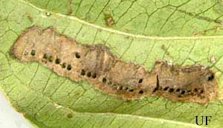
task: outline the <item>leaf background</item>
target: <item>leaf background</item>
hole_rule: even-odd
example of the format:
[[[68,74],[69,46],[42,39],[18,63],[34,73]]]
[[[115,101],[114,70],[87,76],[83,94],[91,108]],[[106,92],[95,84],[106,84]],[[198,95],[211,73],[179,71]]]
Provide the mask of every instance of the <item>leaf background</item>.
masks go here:
[[[158,127],[198,127],[195,123],[195,116],[200,116],[204,115],[212,116],[212,120],[209,127],[221,127],[223,118],[222,95],[222,51],[223,47],[222,26],[221,24],[223,12],[221,8],[223,6],[221,1],[199,1],[195,0],[185,1],[170,1],[166,2],[161,0],[154,1],[138,0],[133,1],[127,0],[116,0],[112,1],[92,0],[73,1],[67,0],[51,0],[47,1],[41,0],[36,1],[32,0],[27,1],[21,0],[0,0],[0,89],[7,96],[14,107],[28,119],[41,128],[52,128],[60,127],[64,128],[77,127],[112,127],[110,128],[119,127],[125,128]],[[74,82],[59,76],[37,63],[21,63],[10,55],[10,48],[21,33],[27,28],[34,25],[44,27],[53,27],[58,31],[82,43],[91,44],[102,43],[109,47],[113,53],[125,61],[143,65],[146,69],[151,70],[156,60],[167,60],[179,65],[198,64],[209,66],[215,71],[219,86],[219,98],[205,106],[193,103],[172,102],[166,99],[155,97],[150,97],[140,100],[126,102],[115,97],[109,96],[97,90],[91,85],[84,81],[79,83]],[[109,28],[105,25],[104,16],[105,13],[111,14],[115,21],[115,25]]]

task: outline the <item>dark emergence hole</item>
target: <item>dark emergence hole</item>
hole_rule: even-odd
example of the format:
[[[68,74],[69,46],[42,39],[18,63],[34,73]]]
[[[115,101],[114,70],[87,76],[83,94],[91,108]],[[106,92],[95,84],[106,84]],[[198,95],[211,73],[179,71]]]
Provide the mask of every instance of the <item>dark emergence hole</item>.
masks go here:
[[[66,63],[64,63],[60,66],[63,68],[66,68]]]
[[[91,77],[91,72],[88,72],[87,75],[87,77]]]
[[[143,81],[143,79],[139,79],[138,83],[142,83]]]
[[[209,77],[208,75],[208,81],[212,81],[214,79],[214,75],[212,73]]]
[[[47,59],[48,57],[49,56],[45,53],[43,56],[44,59]]]
[[[127,91],[132,92],[134,91],[134,89],[130,89]]]
[[[169,87],[166,87],[162,90],[167,91]]]
[[[130,88],[126,87],[125,87],[124,91],[125,89],[126,91]]]
[[[172,89],[171,87],[169,90],[170,93],[174,91],[173,87]]]
[[[141,90],[140,89],[139,94],[143,94],[144,92],[145,91]]]
[[[183,90],[181,92],[182,95],[186,93],[185,92],[187,91]]]
[[[32,50],[31,53],[32,56],[35,56],[36,52],[35,50]]]
[[[107,79],[105,78],[103,78],[102,81],[104,83],[106,83]]]
[[[176,92],[179,92],[180,91],[179,87],[177,90],[176,88]]]
[[[75,52],[75,57],[79,59],[81,57],[79,53],[77,52]]]
[[[201,95],[204,91],[202,88],[200,91]]]
[[[196,88],[195,87],[194,92],[197,92],[199,90]]]
[[[56,64],[60,64],[61,61],[58,57],[55,61]]]
[[[84,76],[85,74],[85,70],[83,68],[81,71],[81,75]]]
[[[72,68],[73,67],[69,64],[67,67],[67,71],[68,69],[70,71]]]
[[[50,61],[48,62],[53,62],[53,56],[49,56],[48,60]]]
[[[94,79],[97,77],[96,73],[93,73],[92,75],[92,79],[93,77]]]

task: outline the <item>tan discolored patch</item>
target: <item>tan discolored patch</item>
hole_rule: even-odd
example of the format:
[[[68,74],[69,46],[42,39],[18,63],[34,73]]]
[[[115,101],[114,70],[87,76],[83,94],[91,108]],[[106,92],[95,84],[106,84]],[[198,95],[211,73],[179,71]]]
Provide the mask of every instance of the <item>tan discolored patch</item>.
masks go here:
[[[106,46],[102,45],[84,45],[77,42],[76,41],[58,33],[53,28],[43,29],[37,27],[33,27],[28,29],[18,38],[12,48],[12,54],[22,62],[38,62],[51,69],[56,73],[61,76],[67,77],[74,81],[86,80],[100,90],[110,95],[114,95],[122,98],[126,100],[140,99],[149,96],[159,96],[167,98],[174,101],[196,102],[197,103],[205,104],[217,97],[217,83],[214,74],[211,70],[200,65],[182,67],[178,66],[170,65],[163,61],[157,61],[154,68],[151,72],[147,71],[143,66],[125,62],[114,56]]]
[[[182,67],[174,65],[168,65],[167,63],[160,61],[162,62],[156,62],[155,69],[152,71],[157,74],[158,78],[158,85],[153,92],[155,96],[156,95],[168,98],[177,101],[181,101],[196,102],[205,104],[206,103],[215,98],[216,98],[217,94],[217,83],[215,79],[214,73],[208,69],[204,67],[199,65],[193,66],[186,66]]]

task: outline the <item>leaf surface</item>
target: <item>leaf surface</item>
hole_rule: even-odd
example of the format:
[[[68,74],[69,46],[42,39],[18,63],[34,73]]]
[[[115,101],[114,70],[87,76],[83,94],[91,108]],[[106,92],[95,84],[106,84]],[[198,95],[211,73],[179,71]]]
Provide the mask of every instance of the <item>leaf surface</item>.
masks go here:
[[[222,24],[223,6],[223,2],[220,0],[183,0],[179,1],[157,0],[95,0],[55,0],[57,1],[48,0],[44,1],[44,0],[39,1],[35,0],[26,0],[39,7],[52,11],[61,13],[67,15],[74,16],[89,22],[105,27],[106,25],[106,16],[112,16],[114,20],[114,23],[111,27],[114,29],[126,32],[137,34],[141,34],[151,36],[182,36],[205,35],[222,35],[223,33],[221,28]]]
[[[146,22],[151,29],[140,31],[146,27],[132,21],[127,22],[136,25],[132,26],[120,27],[119,25],[127,23],[123,17],[131,18],[132,12],[127,11],[125,16],[118,16],[123,14],[112,7],[114,19],[120,18],[113,28],[105,27],[103,18],[99,18],[95,21],[93,20],[95,15],[101,15],[99,9],[107,6],[102,3],[97,7],[95,3],[101,3],[95,0],[95,2],[84,0],[79,5],[67,3],[61,0],[49,1],[37,0],[39,1],[9,0],[0,0],[0,82],[0,87],[12,104],[19,112],[23,113],[25,117],[41,128],[55,128],[60,127],[64,128],[77,127],[96,127],[109,127],[113,128],[120,127],[124,128],[171,127],[169,128],[178,127],[198,127],[195,123],[195,116],[213,116],[209,126],[216,128],[222,126],[223,114],[223,109],[221,101],[222,97],[222,66],[223,62],[222,57],[223,41],[222,30],[211,31],[201,36],[194,36],[193,30],[197,32],[211,28],[219,24],[201,20],[194,16],[188,16],[178,11],[174,14],[182,18],[188,19],[196,27],[201,29],[192,29],[190,25],[185,25],[180,21],[178,26],[185,27],[185,30],[175,28],[175,25],[169,26],[171,20],[167,21],[162,29],[157,31],[166,19],[160,19],[160,23],[154,19]],[[219,98],[206,106],[193,103],[172,102],[166,99],[155,97],[150,97],[139,100],[127,102],[115,97],[110,96],[99,91],[85,81],[78,83],[57,75],[48,69],[37,63],[22,63],[14,58],[10,53],[10,48],[22,32],[29,27],[34,25],[44,27],[52,27],[61,33],[75,39],[84,44],[94,44],[99,43],[104,44],[110,48],[113,54],[125,61],[143,65],[148,70],[152,70],[155,60],[167,60],[175,64],[184,65],[201,64],[207,66],[211,66],[213,71],[215,71],[219,87]],[[130,4],[134,3],[129,9],[139,13],[140,9],[134,8],[141,2],[143,6],[143,1],[134,1],[136,2],[124,1],[124,5],[121,4],[117,5],[120,1],[115,1],[110,6],[117,6],[121,9]],[[221,20],[221,9],[216,10],[210,11],[208,15],[214,19]],[[170,12],[165,10],[161,17],[168,17]],[[91,7],[89,12],[90,18],[86,19],[85,13]],[[155,7],[162,6],[166,5],[161,3],[156,3]],[[134,19],[143,22],[143,18],[135,17]],[[69,8],[68,5],[72,5],[72,12],[68,13]],[[186,5],[189,7],[194,5],[189,1]],[[188,10],[193,10],[186,7],[180,6]],[[203,8],[212,7],[209,4]],[[173,15],[169,18],[175,21]],[[180,5],[183,3],[175,3],[174,5]],[[222,3],[216,2],[219,7]],[[89,3],[89,7],[86,5],[82,3]],[[153,11],[146,10],[149,14]],[[150,9],[145,5],[144,9]],[[161,37],[153,37],[158,34]],[[196,5],[192,8],[200,7]],[[198,25],[198,21],[203,21],[199,24]],[[139,34],[151,35],[145,36]],[[155,14],[160,15],[161,12]],[[131,31],[127,30],[128,27]]]

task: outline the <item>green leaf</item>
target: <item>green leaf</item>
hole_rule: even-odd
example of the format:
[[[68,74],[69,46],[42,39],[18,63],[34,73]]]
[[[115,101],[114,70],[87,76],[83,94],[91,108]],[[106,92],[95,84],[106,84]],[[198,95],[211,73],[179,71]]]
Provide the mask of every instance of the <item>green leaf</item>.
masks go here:
[[[223,2],[220,0],[182,0],[178,1],[174,0],[173,1],[163,0],[74,0],[76,1],[68,0],[56,0],[52,1],[26,0],[38,7],[46,9],[52,11],[61,13],[67,15],[74,16],[92,23],[105,27],[106,25],[104,18],[108,15],[113,16],[115,23],[112,27],[113,28],[121,31],[135,33],[133,34],[138,34],[158,36],[181,36],[204,35],[222,35],[223,33],[221,26],[222,26]]]
[[[216,128],[222,126],[223,114],[223,109],[221,101],[222,97],[222,66],[223,62],[222,58],[223,40],[221,25],[222,21],[222,3],[219,1],[201,1],[196,0],[167,3],[158,0],[154,2],[144,0],[127,1],[129,0],[114,0],[110,1],[94,0],[84,0],[78,1],[66,0],[53,0],[49,1],[41,0],[36,1],[32,0],[28,1],[20,0],[0,0],[0,87],[2,92],[7,96],[14,107],[28,119],[41,128],[55,128],[60,127],[64,128],[79,127],[107,127],[115,128],[117,127],[128,128],[155,127],[183,127],[198,127],[195,123],[195,116],[212,116],[212,119],[208,126]],[[176,64],[185,65],[200,64],[212,67],[212,70],[216,72],[219,88],[219,98],[206,106],[193,103],[172,102],[166,99],[155,97],[150,97],[140,100],[127,102],[103,93],[97,90],[91,85],[84,81],[77,83],[65,78],[58,76],[48,69],[37,63],[22,63],[11,56],[10,49],[13,44],[21,33],[27,28],[34,25],[44,27],[53,27],[58,31],[82,43],[91,44],[102,43],[109,47],[113,53],[125,61],[143,65],[149,70],[151,70],[156,60],[167,60]],[[105,25],[105,19],[104,15],[109,15],[113,17],[115,24],[110,28]],[[150,35],[144,36],[139,34]]]

